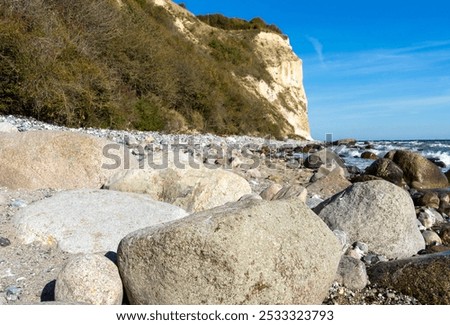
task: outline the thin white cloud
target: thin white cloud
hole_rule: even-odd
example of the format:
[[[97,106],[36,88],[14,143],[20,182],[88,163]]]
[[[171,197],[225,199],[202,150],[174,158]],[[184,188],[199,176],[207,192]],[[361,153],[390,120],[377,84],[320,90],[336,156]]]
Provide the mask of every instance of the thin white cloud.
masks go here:
[[[450,117],[450,40],[444,41],[433,41],[395,48],[373,49],[335,53],[327,51],[326,60],[326,75],[321,63],[317,61],[316,56],[302,57],[305,71],[305,81],[309,102],[310,114],[313,131],[318,132],[328,131],[329,126],[335,126],[336,130],[347,136],[365,137],[379,138],[424,137],[437,137],[446,138],[450,136],[446,123]],[[425,129],[431,127],[430,131]]]
[[[431,41],[425,42],[407,47],[404,47],[396,50],[400,53],[406,53],[413,52],[430,49],[438,47],[445,47],[450,45],[450,40],[447,40],[443,41]]]
[[[332,53],[328,53],[327,58],[327,68],[331,69],[330,73],[343,73],[348,76],[353,75],[366,75],[390,72],[395,73],[416,71],[439,67],[443,69],[450,64],[450,41],[434,41],[406,47],[386,49],[381,49],[365,50],[356,52]],[[318,55],[322,50],[321,43],[313,38],[308,38],[316,50],[317,55],[322,58],[319,66],[313,63],[314,61],[308,62],[308,57],[303,57],[305,64],[305,69],[313,73],[316,69],[318,74],[323,74],[323,56]],[[319,43],[314,45],[314,40]]]
[[[323,45],[318,39],[313,37],[307,36],[308,41],[311,43],[317,55],[319,61],[323,66],[325,62],[323,52]]]

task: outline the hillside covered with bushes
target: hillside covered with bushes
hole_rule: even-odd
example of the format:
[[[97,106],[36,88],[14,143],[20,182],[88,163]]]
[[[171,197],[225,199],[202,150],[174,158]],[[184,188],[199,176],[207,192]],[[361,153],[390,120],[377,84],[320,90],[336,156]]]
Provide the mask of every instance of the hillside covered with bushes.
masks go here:
[[[209,26],[198,42],[194,42],[176,27],[177,18],[163,7],[146,0],[0,0],[0,114],[13,114],[34,117],[42,121],[75,127],[94,127],[182,132],[192,130],[222,134],[280,135],[280,128],[287,128],[282,116],[266,101],[242,87],[238,79],[248,76],[271,83],[271,78],[262,59],[254,53],[253,38],[262,30],[280,33],[274,26],[268,26],[260,18],[249,22],[237,20],[244,27],[236,28],[231,32]],[[226,18],[210,16],[210,25],[226,22]],[[200,28],[207,25],[192,15],[192,24]]]

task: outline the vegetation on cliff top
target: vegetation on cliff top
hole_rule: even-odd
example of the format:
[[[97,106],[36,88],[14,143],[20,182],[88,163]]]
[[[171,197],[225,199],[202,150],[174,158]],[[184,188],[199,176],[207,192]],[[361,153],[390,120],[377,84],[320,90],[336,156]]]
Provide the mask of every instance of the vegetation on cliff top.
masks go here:
[[[261,59],[254,55],[251,40],[255,34],[254,27],[244,32],[238,38],[212,32],[205,36],[204,44],[195,44],[175,27],[173,18],[167,11],[144,0],[122,0],[123,6],[112,0],[30,0],[26,1],[0,0],[0,113],[30,116],[48,122],[75,127],[95,127],[167,131],[171,132],[193,130],[223,134],[249,134],[278,136],[280,123],[284,123],[276,111],[266,102],[244,90],[233,75],[244,76],[249,74],[266,80],[270,77],[265,70]],[[257,20],[250,24],[256,25],[264,24]]]
[[[197,18],[211,26],[214,27],[226,30],[257,30],[277,33],[278,34],[283,35],[282,31],[275,25],[271,25],[267,24],[264,20],[258,17],[248,21],[238,18],[230,18],[225,16],[221,14],[211,14],[209,15],[198,15]]]

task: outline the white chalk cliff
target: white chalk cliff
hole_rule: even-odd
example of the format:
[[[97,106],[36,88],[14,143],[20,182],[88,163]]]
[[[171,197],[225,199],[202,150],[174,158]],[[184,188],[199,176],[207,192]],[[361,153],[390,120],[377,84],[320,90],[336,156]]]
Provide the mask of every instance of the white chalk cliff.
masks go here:
[[[255,49],[255,55],[259,56],[272,80],[259,79],[251,75],[244,77],[237,77],[244,89],[266,101],[275,112],[284,119],[284,123],[275,122],[279,125],[282,134],[289,136],[296,136],[306,139],[311,139],[310,130],[308,119],[307,100],[303,84],[302,60],[294,53],[288,38],[276,33],[260,31],[251,41]],[[239,32],[220,30],[204,23],[198,19],[189,11],[169,0],[148,0],[159,6],[165,8],[172,16],[174,20],[174,26],[190,40],[195,43],[202,45],[204,36],[211,32],[227,34],[226,37],[241,37]]]

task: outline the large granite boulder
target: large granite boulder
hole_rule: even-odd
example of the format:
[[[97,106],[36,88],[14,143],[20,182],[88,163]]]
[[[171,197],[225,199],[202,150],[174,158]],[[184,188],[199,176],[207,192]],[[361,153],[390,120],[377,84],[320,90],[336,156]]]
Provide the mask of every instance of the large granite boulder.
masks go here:
[[[155,200],[162,201],[178,206],[190,212],[195,212],[205,210],[231,202],[238,201],[241,197],[252,193],[250,185],[244,178],[232,172],[221,169],[208,169],[199,165],[198,169],[187,166],[184,168],[177,168],[173,165],[163,169],[137,169],[120,172],[109,179],[104,188],[119,191],[139,193],[145,193]]]
[[[329,226],[333,230],[338,229],[344,231],[349,237],[350,242],[360,241],[368,244],[372,251],[392,258],[410,257],[426,246],[417,225],[414,204],[407,192],[386,180],[357,183],[353,185],[344,191],[321,203],[314,210]]]
[[[388,152],[385,157],[386,158],[391,160],[398,165],[403,172],[405,180],[409,186],[418,189],[428,189],[449,187],[449,183],[447,178],[437,166],[426,158],[419,154],[414,152],[399,150]]]
[[[166,203],[156,201],[144,195],[103,190],[74,190],[56,193],[53,197],[38,201],[20,210],[18,214],[14,216],[14,222],[18,230],[19,239],[26,245],[36,241],[42,244],[52,246],[57,245],[64,251],[71,253],[88,253],[116,251],[120,240],[130,232],[143,228],[181,218],[187,215],[184,210]]]
[[[118,265],[127,295],[131,304],[224,304],[228,305],[247,304],[320,304],[326,296],[336,273],[340,258],[340,245],[337,239],[324,223],[303,203],[296,199],[271,201],[249,200],[229,204],[206,211],[196,213],[181,220],[131,233],[121,241],[118,252]]]
[[[19,133],[0,133],[0,185],[12,189],[27,189],[32,190],[44,188],[66,189],[85,188],[100,188],[109,177],[119,170],[137,166],[137,161],[121,146],[99,138],[72,132],[48,131],[31,131]]]
[[[450,305],[450,251],[426,255],[411,258],[379,263],[368,269],[368,273],[370,281],[383,287],[390,287],[398,291],[416,298],[423,304],[429,304],[434,305],[441,304]]]

